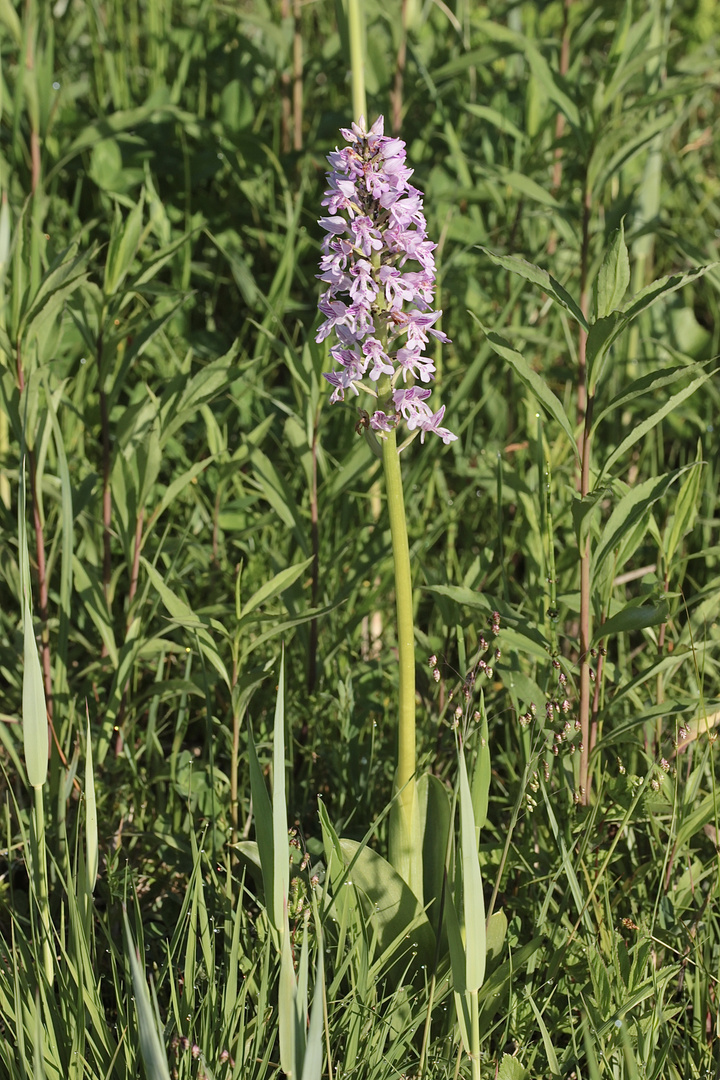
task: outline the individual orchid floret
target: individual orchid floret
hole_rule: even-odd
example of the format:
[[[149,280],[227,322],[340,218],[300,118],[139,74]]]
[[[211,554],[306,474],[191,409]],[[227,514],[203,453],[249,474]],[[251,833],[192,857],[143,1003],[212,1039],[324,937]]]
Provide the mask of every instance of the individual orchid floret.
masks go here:
[[[422,443],[427,432],[435,433],[447,444],[457,437],[441,425],[445,407],[433,412],[427,402],[432,390],[414,385],[433,383],[436,371],[434,361],[424,354],[432,338],[447,344],[447,336],[433,326],[443,313],[433,310],[436,272],[433,245],[427,238],[422,193],[408,182],[413,173],[406,163],[406,146],[401,139],[385,136],[382,116],[366,131],[364,120],[340,131],[348,145],[329,154],[328,186],[321,203],[330,213],[318,221],[324,232],[319,278],[326,286],[318,305],[324,319],[315,336],[318,343],[334,335],[330,352],[339,369],[324,375],[333,388],[331,402],[344,400],[345,391],[365,389],[376,398],[377,407],[369,419],[369,427],[383,437],[403,420],[409,433],[419,432]]]

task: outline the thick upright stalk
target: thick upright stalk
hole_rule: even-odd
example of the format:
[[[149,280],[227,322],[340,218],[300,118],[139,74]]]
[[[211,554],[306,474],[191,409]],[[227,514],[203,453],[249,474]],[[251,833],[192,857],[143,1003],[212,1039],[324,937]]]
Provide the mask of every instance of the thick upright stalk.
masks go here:
[[[416,807],[415,773],[416,769],[415,692],[415,666],[411,571],[400,462],[397,448],[396,433],[393,429],[383,442],[383,458],[394,562],[396,599],[399,682],[396,788],[398,792],[399,828],[391,831],[391,863],[418,895],[422,895],[421,861],[413,841],[413,823]]]
[[[353,115],[356,122],[362,117],[367,118],[367,110],[364,71],[364,30],[361,12],[360,0],[347,0],[347,11],[352,87]]]

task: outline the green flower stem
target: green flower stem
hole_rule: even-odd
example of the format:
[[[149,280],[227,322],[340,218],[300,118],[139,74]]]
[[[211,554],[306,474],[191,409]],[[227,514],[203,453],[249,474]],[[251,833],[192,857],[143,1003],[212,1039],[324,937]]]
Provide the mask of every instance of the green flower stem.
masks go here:
[[[399,684],[396,788],[398,813],[390,831],[390,861],[418,897],[422,899],[422,859],[414,824],[417,811],[416,791],[415,664],[412,588],[408,537],[405,513],[401,469],[395,429],[383,441],[383,458],[394,561],[399,665]]]
[[[367,111],[364,72],[365,61],[364,50],[364,29],[361,8],[361,0],[347,0],[347,13],[350,55],[353,107],[353,115],[356,122],[362,117],[367,118]]]

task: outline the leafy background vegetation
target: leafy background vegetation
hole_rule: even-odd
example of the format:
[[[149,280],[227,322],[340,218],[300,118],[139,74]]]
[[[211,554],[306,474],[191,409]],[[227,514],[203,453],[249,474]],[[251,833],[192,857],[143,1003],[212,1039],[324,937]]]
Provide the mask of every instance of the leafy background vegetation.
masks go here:
[[[9,1077],[128,1077],[170,1070],[181,1077],[277,1075],[288,972],[248,841],[255,837],[248,724],[275,793],[284,785],[270,764],[281,646],[285,648],[286,797],[294,856],[289,913],[293,940],[322,1004],[322,1061],[312,1027],[305,1064],[311,1076],[467,1075],[446,960],[397,960],[364,910],[346,901],[327,857],[332,830],[383,851],[393,769],[396,684],[392,564],[378,463],[356,432],[353,405],[327,406],[325,346],[315,345],[320,202],[327,154],[351,118],[347,20],[328,3],[0,2],[0,390],[0,633],[3,832],[0,890],[0,1072]],[[415,589],[421,762],[450,787],[458,771],[452,719],[460,701],[471,767],[482,747],[472,714],[483,692],[493,777],[479,854],[487,896],[508,921],[479,998],[483,1077],[707,1077],[720,1075],[717,774],[714,729],[720,716],[718,474],[719,235],[718,14],[713,3],[406,4],[364,3],[369,108],[405,139],[437,248],[443,328],[453,341],[437,358],[453,446],[412,445],[403,456]],[[29,548],[34,618],[52,734],[47,782],[33,780],[23,752],[23,543]],[[586,487],[576,459],[588,397],[585,333],[572,311],[601,320],[667,275],[664,287],[613,342],[598,376]],[[592,622],[587,717],[594,737],[587,788],[580,783],[580,658],[584,616]],[[588,543],[588,581],[583,611],[580,555]],[[38,844],[47,844],[47,881],[38,872]],[[99,874],[92,877],[94,800]]]

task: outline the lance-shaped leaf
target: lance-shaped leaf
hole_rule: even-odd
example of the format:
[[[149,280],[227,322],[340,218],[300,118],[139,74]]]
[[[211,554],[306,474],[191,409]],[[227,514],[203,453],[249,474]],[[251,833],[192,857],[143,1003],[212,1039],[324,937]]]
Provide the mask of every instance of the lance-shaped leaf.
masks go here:
[[[285,921],[285,909],[289,888],[289,852],[285,787],[284,690],[284,652],[280,668],[274,726],[273,774],[273,793],[271,802],[259,763],[253,737],[248,723],[250,777],[257,845],[262,873],[266,907],[271,924],[280,936],[283,932]]]
[[[126,911],[123,910],[124,923],[137,1015],[140,1048],[148,1080],[171,1080],[161,1034],[162,1026],[158,1017],[156,1000],[152,1000],[139,955],[131,934]]]
[[[523,356],[499,335],[486,329],[477,317],[473,317],[486,335],[488,342],[497,354],[510,363],[515,372],[546,412],[556,420],[567,436],[577,457],[578,455],[577,445],[571,425],[561,402],[544,381],[530,366]]]
[[[600,319],[618,309],[625,295],[630,279],[630,270],[628,253],[624,238],[624,227],[622,221],[620,228],[614,233],[599,272],[596,289],[597,307],[597,314]]]

